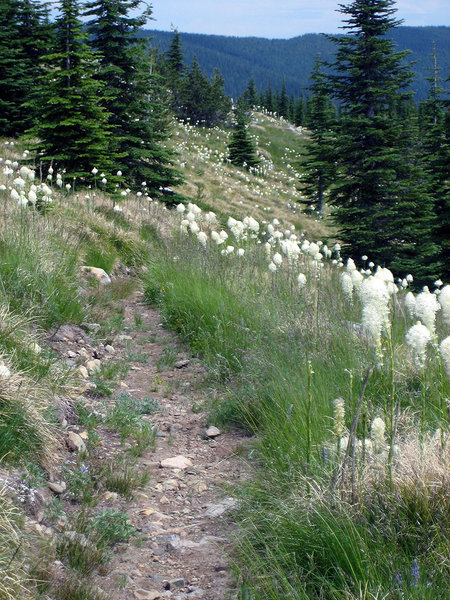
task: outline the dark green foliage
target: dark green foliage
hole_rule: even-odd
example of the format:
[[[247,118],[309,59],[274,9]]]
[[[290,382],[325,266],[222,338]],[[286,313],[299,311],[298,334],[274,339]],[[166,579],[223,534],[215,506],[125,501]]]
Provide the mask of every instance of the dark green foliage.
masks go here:
[[[249,80],[247,87],[242,96],[243,100],[246,104],[249,109],[251,109],[258,105],[259,99],[257,90],[253,76]]]
[[[335,49],[333,43],[320,34],[307,34],[289,39],[272,39],[183,33],[183,49],[188,65],[196,54],[202,69],[210,77],[217,66],[225,79],[225,91],[231,97],[238,98],[244,91],[252,75],[258,90],[266,90],[270,82],[274,89],[280,89],[285,78],[288,96],[292,93],[298,98],[309,83],[309,77],[319,52],[325,61],[331,61]],[[388,32],[387,37],[395,42],[399,50],[411,49],[411,60],[415,62],[412,68],[416,76],[410,87],[416,92],[418,100],[425,99],[428,90],[426,68],[432,65],[429,55],[432,41],[436,41],[441,66],[445,71],[450,65],[449,27],[398,27]],[[155,47],[160,46],[163,52],[168,49],[173,37],[171,32],[142,30],[141,35],[152,39]]]
[[[433,67],[429,82],[429,91],[427,99],[420,107],[420,122],[419,120],[421,146],[419,150],[422,162],[429,181],[428,189],[435,202],[434,208],[436,216],[435,241],[439,244],[442,267],[441,274],[445,281],[450,280],[450,196],[448,182],[448,177],[450,158],[450,119],[448,107],[448,101],[443,100],[442,80],[439,76],[439,68],[435,45],[433,45]]]
[[[177,115],[185,120],[189,120],[194,124],[199,124],[209,126],[213,126],[224,121],[231,108],[231,101],[225,94],[223,90],[224,81],[220,73],[216,70],[210,83],[208,79],[202,72],[195,56],[189,69],[186,73],[180,85],[180,96],[179,100],[180,104],[176,111]]]
[[[255,150],[254,145],[248,136],[247,127],[247,120],[245,110],[245,103],[238,103],[235,113],[236,119],[235,127],[228,147],[229,153],[229,158],[232,164],[238,166],[242,166],[248,169],[257,166],[259,162]]]
[[[42,73],[41,57],[51,46],[52,27],[48,24],[46,4],[37,4],[36,0],[3,0],[0,5],[0,135],[8,136],[20,134],[32,125],[36,113],[26,104],[34,97],[36,80]]]
[[[286,83],[284,79],[281,90],[279,96],[276,109],[278,114],[288,120],[289,113],[288,98],[286,88]]]
[[[102,104],[108,113],[108,124],[112,133],[109,144],[108,154],[116,157],[115,164],[122,171],[125,181],[139,185],[146,181],[148,191],[152,194],[159,194],[159,188],[180,183],[180,176],[171,166],[175,154],[162,146],[168,136],[168,125],[164,94],[160,78],[154,71],[154,57],[148,50],[145,43],[138,41],[136,37],[138,31],[151,16],[151,7],[147,8],[140,16],[130,18],[129,13],[138,9],[142,4],[141,0],[93,0],[87,4],[86,15],[94,18],[87,24],[93,47],[100,52],[99,67],[97,79],[103,86]]]
[[[39,93],[36,97],[34,109],[40,108],[40,121],[31,131],[31,135],[39,139],[37,148],[44,162],[53,162],[57,167],[66,169],[67,173],[75,177],[89,177],[93,167],[106,172],[111,172],[113,166],[112,157],[108,152],[108,139],[110,135],[107,124],[108,115],[98,100],[103,86],[94,78],[97,70],[97,57],[89,48],[80,18],[80,8],[77,0],[63,0],[60,9],[61,13],[56,22],[56,41],[54,51],[46,56],[47,72],[41,79]]]
[[[391,17],[395,11],[393,0],[356,0],[347,6],[341,5],[340,12],[347,17],[344,21],[349,35],[331,38],[337,45],[336,61],[332,65],[335,73],[328,76],[330,88],[342,107],[342,117],[337,129],[336,146],[339,163],[338,179],[331,192],[331,202],[335,206],[334,219],[339,229],[339,236],[347,249],[356,257],[366,254],[376,263],[393,268],[399,274],[412,271],[420,282],[426,276],[430,279],[439,275],[439,266],[436,262],[436,247],[432,239],[433,223],[433,200],[426,192],[426,182],[415,159],[411,132],[405,129],[405,124],[390,109],[409,95],[403,91],[413,75],[404,64],[406,52],[395,52],[393,44],[386,36],[387,32],[400,23]]]
[[[332,128],[335,122],[335,112],[328,95],[328,91],[326,83],[326,78],[322,71],[322,63],[318,57],[311,77],[312,83],[311,90],[313,94],[310,103],[310,122],[311,136],[307,151],[306,157],[302,164],[302,168],[305,172],[302,182],[302,189],[307,198],[304,203],[312,209],[323,215],[324,196],[334,178],[336,171],[334,159],[334,139]]]

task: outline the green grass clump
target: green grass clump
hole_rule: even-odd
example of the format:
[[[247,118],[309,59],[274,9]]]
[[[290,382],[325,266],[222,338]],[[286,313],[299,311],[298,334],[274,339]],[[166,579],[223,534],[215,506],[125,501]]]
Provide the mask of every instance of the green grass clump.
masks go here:
[[[90,519],[87,525],[87,531],[94,533],[98,541],[97,545],[108,547],[112,546],[116,543],[121,542],[128,542],[131,538],[136,536],[137,532],[134,526],[130,523],[128,515],[124,512],[107,509],[98,513]]]
[[[106,489],[112,492],[116,492],[126,498],[132,498],[135,490],[145,486],[149,480],[149,474],[136,465],[129,457],[120,456],[115,459],[105,462],[100,469],[100,476],[102,484]]]

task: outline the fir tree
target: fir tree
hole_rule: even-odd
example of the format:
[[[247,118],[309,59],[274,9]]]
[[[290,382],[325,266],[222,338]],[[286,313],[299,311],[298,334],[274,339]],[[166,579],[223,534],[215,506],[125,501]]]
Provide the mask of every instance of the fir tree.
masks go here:
[[[55,163],[58,168],[64,168],[71,176],[89,177],[93,167],[110,173],[113,165],[108,150],[108,139],[110,134],[107,125],[107,114],[99,103],[99,96],[103,86],[94,78],[98,65],[97,59],[85,41],[86,37],[80,17],[80,8],[76,0],[62,0],[60,9],[61,13],[56,22],[56,39],[54,52],[44,57],[49,68],[47,74],[41,78],[39,99],[40,121],[31,131],[31,135],[38,138],[37,148],[42,161]]]
[[[248,108],[252,109],[258,105],[258,95],[255,83],[253,76],[252,75],[242,96]]]
[[[44,53],[48,53],[52,45],[52,27],[48,21],[48,11],[45,4],[38,3],[34,0],[4,0],[0,5],[0,133],[4,135],[17,135],[22,133],[34,123],[34,116],[28,104],[32,99],[37,90],[36,81],[42,73],[42,65],[41,58]]]
[[[153,68],[153,59],[143,40],[139,41],[136,36],[139,30],[151,16],[151,9],[147,8],[140,16],[130,17],[129,13],[138,9],[142,3],[138,0],[91,0],[86,6],[87,10],[86,15],[94,18],[88,23],[88,28],[94,48],[101,54],[100,66],[97,78],[104,87],[102,104],[109,114],[109,126],[112,132],[110,143],[110,154],[116,157],[117,168],[121,170],[126,181],[139,185],[144,181],[150,193],[159,194],[159,188],[175,184],[180,181],[180,175],[170,166],[175,155],[162,145],[168,136],[168,123],[160,77]]]
[[[20,108],[26,98],[26,74],[25,57],[18,33],[18,18],[19,4],[18,0],[3,0],[0,4],[0,135],[7,136],[14,135],[24,127],[21,121],[21,112]]]
[[[328,76],[331,89],[342,106],[342,117],[337,130],[336,149],[339,155],[339,168],[336,184],[331,191],[331,202],[336,208],[334,219],[339,229],[339,237],[355,257],[367,254],[379,264],[393,267],[400,273],[411,270],[420,278],[427,274],[431,279],[436,273],[436,247],[432,240],[433,218],[433,207],[429,196],[419,198],[417,192],[422,185],[421,175],[416,172],[407,137],[404,144],[404,124],[390,115],[390,107],[409,95],[402,90],[411,78],[409,67],[404,65],[405,52],[395,52],[392,42],[386,37],[386,33],[400,22],[391,17],[395,12],[393,0],[356,0],[347,5],[341,5],[339,11],[347,17],[344,21],[349,34],[331,38],[337,45],[336,61],[332,64],[335,73]]]
[[[274,99],[271,85],[269,84],[266,91],[264,105],[269,113],[274,111]]]
[[[228,146],[230,162],[237,166],[242,166],[248,169],[258,166],[259,161],[256,155],[255,147],[249,138],[247,130],[247,126],[246,103],[241,100],[238,102],[235,112],[236,123]]]
[[[448,179],[450,156],[450,134],[448,110],[446,110],[446,102],[443,97],[444,91],[441,84],[442,80],[439,75],[440,70],[437,57],[434,43],[432,55],[433,65],[431,76],[427,78],[430,85],[427,100],[421,104],[420,119],[421,159],[428,177],[428,190],[435,202],[436,225],[434,235],[440,249],[440,255],[442,266],[442,276],[447,282],[450,278],[450,197]]]
[[[286,119],[288,119],[289,108],[288,99],[286,88],[285,80],[283,80],[281,91],[278,99],[277,106],[277,111],[280,116]]]
[[[333,181],[336,171],[334,153],[334,137],[332,129],[335,122],[335,112],[329,97],[326,78],[322,70],[322,61],[318,58],[311,76],[312,84],[310,88],[312,95],[310,103],[310,123],[311,133],[310,140],[305,151],[306,157],[301,166],[304,173],[302,180],[302,190],[308,200],[301,201],[321,216],[323,212],[325,194]]]

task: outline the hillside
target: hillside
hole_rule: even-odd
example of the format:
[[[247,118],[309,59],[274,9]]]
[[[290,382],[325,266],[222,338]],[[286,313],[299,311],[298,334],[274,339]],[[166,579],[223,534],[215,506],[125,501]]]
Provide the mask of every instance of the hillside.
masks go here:
[[[411,276],[396,284],[391,272],[369,262],[359,272],[351,259],[344,266],[338,246],[323,242],[331,234],[325,223],[300,212],[293,170],[307,132],[256,112],[249,127],[262,159],[260,171],[250,174],[224,161],[228,131],[175,124],[171,141],[186,181],[180,189],[188,198],[172,210],[122,181],[114,197],[103,193],[101,180],[84,190],[63,172],[45,171],[21,142],[0,142],[0,559],[0,598],[27,600],[269,600],[366,600],[384,597],[432,600],[446,597],[448,574],[448,413],[450,365],[450,286],[435,282],[436,291],[407,292]]]
[[[308,80],[318,53],[326,60],[330,60],[334,51],[334,44],[321,34],[308,34],[290,39],[239,38],[227,36],[181,33],[186,62],[190,63],[196,54],[202,68],[210,76],[216,66],[225,78],[225,90],[230,96],[235,98],[242,93],[252,74],[258,89],[265,89],[270,83],[275,90],[280,88],[285,77],[288,94],[293,93],[298,96],[309,84]],[[407,61],[417,61],[412,68],[416,74],[416,78],[412,85],[418,101],[426,96],[428,85],[426,79],[428,75],[427,69],[432,66],[430,55],[435,41],[444,80],[450,66],[450,27],[399,27],[392,30],[390,35],[397,45],[399,50],[412,50]],[[152,45],[166,52],[173,36],[171,32],[152,30],[143,30],[142,35],[152,39]]]

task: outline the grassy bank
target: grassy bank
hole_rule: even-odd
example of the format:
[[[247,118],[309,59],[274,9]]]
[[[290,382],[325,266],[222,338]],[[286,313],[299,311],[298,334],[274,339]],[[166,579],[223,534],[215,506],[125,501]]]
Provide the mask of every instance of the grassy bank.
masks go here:
[[[446,532],[448,480],[445,470],[448,460],[446,401],[449,383],[437,345],[448,333],[448,315],[443,309],[437,313],[436,336],[430,338],[424,362],[407,342],[407,333],[421,315],[419,294],[416,314],[410,315],[405,304],[406,290],[394,284],[391,274],[385,270],[357,272],[351,263],[343,266],[337,250],[301,242],[273,225],[264,228],[250,221],[243,227],[230,220],[226,233],[192,207],[180,215],[181,231],[150,263],[145,279],[146,298],[160,307],[166,324],[178,331],[189,344],[207,362],[221,387],[220,400],[212,409],[215,422],[232,422],[257,434],[258,442],[249,454],[261,467],[255,480],[242,491],[241,509],[237,517],[242,526],[237,544],[237,569],[242,582],[242,598],[401,598],[444,598],[446,583]],[[367,319],[375,297],[382,317]],[[342,280],[343,274],[353,277],[352,296]]]

